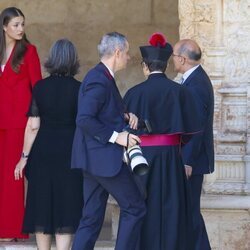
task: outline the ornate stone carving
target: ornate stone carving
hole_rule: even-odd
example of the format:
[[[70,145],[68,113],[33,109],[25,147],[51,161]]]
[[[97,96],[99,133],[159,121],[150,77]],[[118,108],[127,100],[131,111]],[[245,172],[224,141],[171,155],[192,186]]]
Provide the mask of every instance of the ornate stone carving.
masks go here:
[[[249,10],[250,6],[250,0],[240,0],[238,1],[226,0],[224,6],[224,14],[225,36],[225,40],[227,44],[227,55],[225,58],[224,69],[225,73],[226,81],[237,82],[245,82],[249,81],[249,60],[250,52],[249,47],[250,31],[250,26],[249,22],[250,16]]]
[[[214,21],[214,17],[213,12],[214,14],[213,5],[213,4],[206,2],[203,1],[199,3],[194,5],[195,9],[195,22],[213,23]]]
[[[246,87],[249,82],[250,65],[250,51],[249,47],[250,33],[250,14],[249,10],[250,6],[250,0],[213,0],[209,1],[195,0],[179,0],[180,26],[180,37],[194,39],[201,45],[203,52],[203,64],[211,79],[214,87],[215,95],[215,125],[216,171],[212,178],[207,178],[204,187],[204,192],[215,193],[224,193],[229,194],[240,193],[249,193],[250,180],[246,179],[250,176],[250,161],[244,157],[250,153],[250,87]]]
[[[235,23],[244,22],[249,22],[250,14],[249,10],[250,6],[250,0],[224,0],[224,10],[225,8],[224,15],[224,20],[227,22]]]
[[[179,8],[180,26],[180,37],[181,39],[186,38],[194,38],[195,34],[195,27],[193,24],[194,17],[194,13],[193,8],[194,10],[194,4],[193,0],[179,0]]]
[[[249,39],[245,39],[247,38],[247,32],[244,27],[241,27],[237,25],[231,25],[228,27],[227,34],[227,56],[225,57],[224,68],[225,76],[225,80],[231,82],[241,82],[248,81],[249,65],[249,56],[250,54],[248,50],[248,43]],[[250,29],[249,25],[248,30]]]

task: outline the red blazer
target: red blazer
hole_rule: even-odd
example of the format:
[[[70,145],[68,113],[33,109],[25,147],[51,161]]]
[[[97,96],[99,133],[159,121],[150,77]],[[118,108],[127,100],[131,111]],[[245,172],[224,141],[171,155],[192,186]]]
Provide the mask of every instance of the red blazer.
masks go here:
[[[28,46],[22,62],[20,65],[20,69],[18,73],[14,72],[11,66],[11,61],[13,54],[13,50],[10,57],[5,66],[4,70],[0,75],[0,129],[25,128],[27,120],[26,114],[28,110],[30,104],[32,92],[32,88],[38,80],[42,78],[41,74],[41,70],[40,61],[37,52],[36,47],[30,44]]]

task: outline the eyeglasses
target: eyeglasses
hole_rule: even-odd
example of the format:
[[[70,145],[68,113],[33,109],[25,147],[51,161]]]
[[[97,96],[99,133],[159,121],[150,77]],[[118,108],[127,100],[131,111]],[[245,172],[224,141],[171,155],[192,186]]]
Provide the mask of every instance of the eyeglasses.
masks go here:
[[[175,57],[180,57],[184,59],[184,61],[188,59],[184,56],[180,55],[179,55],[172,53],[172,56]]]

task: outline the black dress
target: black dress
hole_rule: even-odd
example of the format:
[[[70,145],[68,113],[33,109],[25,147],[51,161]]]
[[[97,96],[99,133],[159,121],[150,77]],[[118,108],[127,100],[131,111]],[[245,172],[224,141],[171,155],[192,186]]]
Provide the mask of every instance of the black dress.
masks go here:
[[[137,177],[139,183],[143,183],[146,187],[147,199],[146,197],[147,213],[143,225],[141,235],[140,250],[193,250],[193,242],[192,235],[193,231],[191,207],[188,189],[188,184],[186,179],[184,167],[181,156],[180,145],[170,145],[166,146],[143,146],[142,150],[150,166],[150,170],[148,174],[142,177]],[[125,95],[124,100],[128,111],[137,115],[140,119],[148,121],[152,129],[151,134],[156,135],[162,134],[169,135],[181,135],[183,140],[187,141],[191,135],[201,129],[197,116],[193,100],[185,88],[167,78],[164,74],[156,73],[150,75],[146,81],[130,89]],[[137,134],[148,134],[143,130],[139,130]]]
[[[82,195],[82,174],[80,170],[70,169],[71,155],[71,151],[75,127],[75,120],[77,109],[77,100],[80,83],[72,77],[56,76],[51,76],[38,82],[34,88],[32,102],[28,115],[31,116],[39,116],[41,121],[39,130],[30,153],[26,168],[26,175],[28,179],[28,189],[26,207],[23,228],[23,233],[33,233],[37,232],[49,234],[60,233],[74,233],[77,229],[81,214],[83,204]]]

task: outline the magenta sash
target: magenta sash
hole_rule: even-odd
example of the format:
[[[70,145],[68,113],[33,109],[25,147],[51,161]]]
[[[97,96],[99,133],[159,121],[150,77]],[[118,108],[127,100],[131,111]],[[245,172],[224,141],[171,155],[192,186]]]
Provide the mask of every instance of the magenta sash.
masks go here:
[[[147,146],[164,146],[179,145],[181,140],[181,138],[180,134],[171,134],[173,135],[165,134],[155,134],[153,135],[143,135],[139,136],[141,140],[140,146],[144,147]]]

